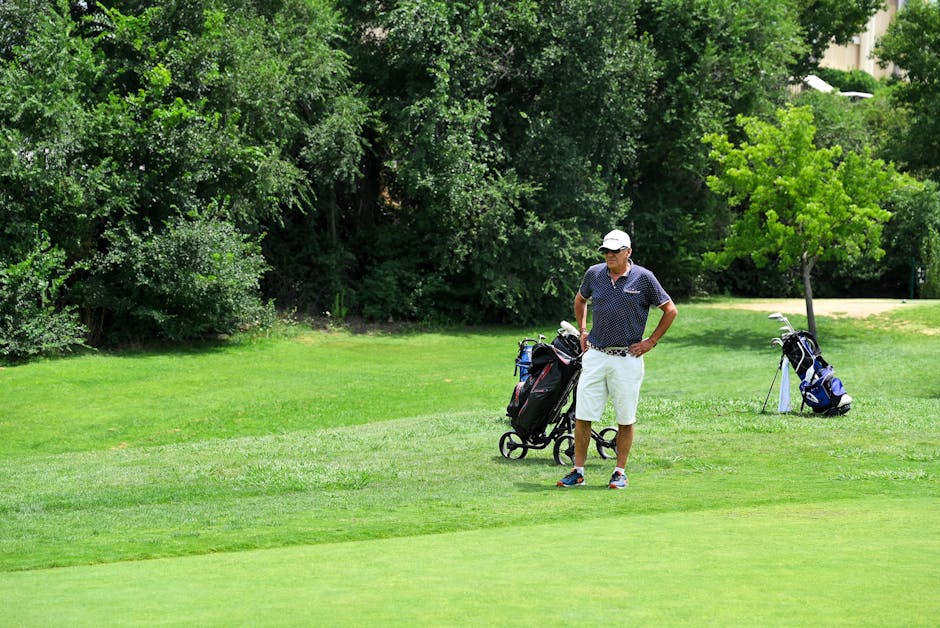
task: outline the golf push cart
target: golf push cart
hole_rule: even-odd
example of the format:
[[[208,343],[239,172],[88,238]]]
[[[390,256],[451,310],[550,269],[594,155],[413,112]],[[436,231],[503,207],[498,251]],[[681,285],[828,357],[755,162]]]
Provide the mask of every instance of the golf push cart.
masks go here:
[[[538,340],[526,338],[519,342],[519,349],[515,364],[519,380],[515,387],[506,413],[513,429],[504,433],[499,440],[499,452],[507,459],[523,459],[530,449],[545,449],[551,445],[555,462],[560,465],[572,465],[574,455],[574,431],[577,383],[580,375],[582,355],[578,330],[563,320],[555,338],[549,343],[544,342],[546,337],[540,334]],[[616,454],[617,428],[609,427],[598,431],[592,430],[592,439],[601,458],[608,459]]]

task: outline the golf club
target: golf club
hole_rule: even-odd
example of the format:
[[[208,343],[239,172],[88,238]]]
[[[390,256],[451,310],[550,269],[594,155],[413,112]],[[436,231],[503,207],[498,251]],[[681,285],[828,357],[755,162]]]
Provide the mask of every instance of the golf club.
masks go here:
[[[786,326],[781,328],[781,331],[786,331],[791,333],[796,332],[786,317],[782,313],[776,312],[769,315],[768,318],[775,320],[784,324]]]

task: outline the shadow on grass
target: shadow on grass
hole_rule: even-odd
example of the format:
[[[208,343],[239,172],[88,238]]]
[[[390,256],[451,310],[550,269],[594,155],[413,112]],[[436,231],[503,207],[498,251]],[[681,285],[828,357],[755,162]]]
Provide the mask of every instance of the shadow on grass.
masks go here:
[[[670,344],[686,347],[707,347],[722,348],[732,350],[752,349],[756,347],[769,346],[770,340],[774,335],[776,327],[770,327],[766,333],[749,331],[731,327],[724,327],[720,328],[712,328],[698,332],[685,331],[681,334],[675,334],[670,337]]]
[[[521,467],[550,466],[562,469],[566,467],[557,465],[554,461],[550,452],[547,457],[536,457],[532,458],[528,457],[520,459],[508,459],[500,455],[495,455],[492,459],[498,463],[510,465],[517,465]]]
[[[529,493],[542,492],[561,491],[568,490],[557,486],[555,483],[517,482],[512,485],[521,492]]]
[[[153,341],[138,343],[125,343],[100,348],[97,352],[108,357],[124,358],[178,356],[196,356],[222,352],[244,343],[226,338],[214,338],[187,342]]]

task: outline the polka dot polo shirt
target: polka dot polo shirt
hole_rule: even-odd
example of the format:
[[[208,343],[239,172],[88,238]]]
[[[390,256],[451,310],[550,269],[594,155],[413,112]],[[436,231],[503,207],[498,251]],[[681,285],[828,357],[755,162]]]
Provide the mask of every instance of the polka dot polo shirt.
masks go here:
[[[592,328],[588,338],[592,345],[603,348],[618,347],[627,347],[642,340],[651,307],[658,307],[671,300],[669,296],[651,271],[633,263],[628,273],[612,284],[606,264],[601,263],[589,267],[578,292],[586,299],[590,299],[593,316]]]

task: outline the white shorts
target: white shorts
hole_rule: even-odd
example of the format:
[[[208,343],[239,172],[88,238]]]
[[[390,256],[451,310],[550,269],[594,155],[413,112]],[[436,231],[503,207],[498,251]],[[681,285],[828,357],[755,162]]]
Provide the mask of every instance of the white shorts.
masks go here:
[[[576,419],[594,422],[601,420],[608,398],[611,400],[618,425],[630,425],[635,423],[640,390],[645,371],[644,361],[642,357],[609,355],[595,349],[590,349],[582,356],[582,368],[577,388],[576,409]]]

